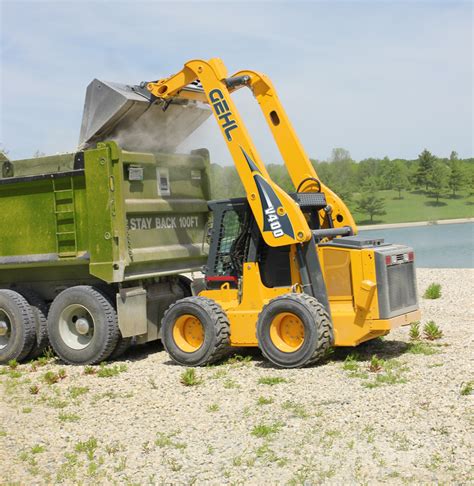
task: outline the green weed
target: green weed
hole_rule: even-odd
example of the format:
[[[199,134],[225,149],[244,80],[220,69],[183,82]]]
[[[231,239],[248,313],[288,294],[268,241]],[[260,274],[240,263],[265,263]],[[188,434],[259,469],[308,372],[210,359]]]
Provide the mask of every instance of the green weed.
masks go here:
[[[19,365],[19,364],[16,359],[13,359],[8,361],[8,366],[11,370],[15,370]]]
[[[434,321],[430,320],[424,325],[423,329],[424,337],[428,340],[433,341],[431,340],[436,340],[442,338],[443,334],[443,333],[439,327]]]
[[[426,299],[437,299],[441,297],[441,284],[437,283],[431,283],[427,288],[423,296]]]
[[[305,409],[303,405],[290,401],[286,401],[282,404],[282,408],[291,412],[293,416],[300,418],[306,418],[309,416]]]
[[[420,342],[416,342],[414,343],[409,343],[406,350],[409,353],[414,354],[431,355],[436,354],[439,352],[431,346],[431,345]]]
[[[207,408],[207,411],[210,412],[215,412],[219,411],[219,405],[215,403],[214,404],[210,404]]]
[[[72,413],[59,413],[58,418],[61,422],[77,422],[80,420],[80,416],[76,414]]]
[[[40,389],[38,385],[36,384],[34,384],[30,386],[29,389],[30,394],[35,395],[37,395],[39,393]]]
[[[368,367],[368,370],[373,373],[377,373],[377,372],[381,371],[385,363],[386,362],[382,359],[377,357],[377,355],[373,355],[370,360]]]
[[[420,321],[415,321],[410,325],[409,336],[412,341],[416,341],[420,339],[421,335],[420,330]]]
[[[196,371],[194,368],[188,368],[181,374],[180,381],[184,386],[196,386],[201,384],[203,380],[199,377],[197,376]]]
[[[88,440],[84,441],[79,441],[75,446],[75,451],[81,453],[85,453],[90,462],[94,459],[95,452],[98,446],[98,442],[96,438],[91,436]]]
[[[173,438],[177,433],[166,434],[159,432],[155,441],[155,445],[161,448],[170,447],[177,449],[185,449],[187,446],[187,444],[180,442],[174,441]]]
[[[84,371],[83,371],[85,375],[92,375],[97,373],[97,369],[92,366],[88,365],[89,366],[85,366]]]
[[[106,363],[102,362],[104,363],[100,363],[99,369],[97,372],[97,376],[100,377],[113,377],[118,375],[123,372],[127,371],[127,366],[124,364],[115,365],[111,366],[107,366]]]
[[[58,372],[49,371],[44,374],[42,378],[44,382],[50,385],[54,384],[58,382],[66,377],[66,373],[65,369],[61,368],[63,369],[58,370]]]
[[[254,426],[251,432],[252,435],[259,438],[265,438],[270,436],[279,432],[282,427],[282,423],[281,422],[277,422],[270,425],[261,424]]]
[[[284,378],[280,377],[263,377],[258,380],[258,384],[263,384],[267,385],[272,386],[279,384],[288,382],[288,380]]]
[[[460,393],[462,396],[465,396],[473,394],[474,386],[474,381],[469,381],[469,382],[461,384],[461,388]]]
[[[80,396],[89,392],[89,388],[87,387],[83,387],[73,386],[69,388],[69,393],[72,399],[73,398],[74,399],[79,397]]]
[[[261,406],[262,405],[266,405],[270,404],[274,402],[273,398],[266,398],[262,396],[260,396],[257,400],[257,404]]]

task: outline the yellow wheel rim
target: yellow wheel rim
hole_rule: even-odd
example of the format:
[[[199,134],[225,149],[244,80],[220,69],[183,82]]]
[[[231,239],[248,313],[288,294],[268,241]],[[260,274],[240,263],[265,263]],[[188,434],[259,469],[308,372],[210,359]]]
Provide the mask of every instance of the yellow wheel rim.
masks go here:
[[[277,315],[272,321],[270,325],[270,338],[278,350],[289,353],[298,350],[302,345],[304,341],[304,327],[303,323],[299,317],[292,313],[285,312]]]
[[[204,329],[199,318],[189,314],[184,314],[175,321],[173,328],[173,337],[176,344],[182,351],[190,353],[198,350],[202,345],[204,341]]]

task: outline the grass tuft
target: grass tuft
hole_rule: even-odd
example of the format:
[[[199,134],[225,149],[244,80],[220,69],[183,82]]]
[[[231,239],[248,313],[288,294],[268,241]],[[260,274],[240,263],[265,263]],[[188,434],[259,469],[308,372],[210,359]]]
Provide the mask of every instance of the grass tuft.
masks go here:
[[[34,384],[30,386],[29,389],[30,394],[35,395],[37,395],[39,393],[40,389],[38,385],[36,384]]]
[[[195,386],[200,385],[203,381],[202,379],[198,377],[194,368],[188,368],[181,374],[180,381],[184,386]]]
[[[419,340],[421,338],[420,327],[420,321],[414,321],[410,326],[409,334],[410,340],[415,341]]]
[[[377,357],[377,355],[373,355],[370,360],[368,367],[368,370],[371,372],[376,373],[382,370],[385,363],[383,359]]]
[[[467,396],[473,394],[474,386],[474,381],[470,381],[466,383],[462,383],[461,386],[460,394],[463,396]]]
[[[105,362],[101,362],[99,368],[97,372],[97,376],[100,377],[113,377],[118,375],[123,372],[127,371],[127,366],[124,364],[109,366],[107,366]]]
[[[52,371],[49,371],[44,374],[42,378],[44,382],[50,385],[54,384],[58,382],[66,377],[66,372],[64,368],[60,368],[56,373]]]
[[[261,405],[266,405],[270,404],[274,402],[273,398],[266,398],[262,396],[260,396],[257,400],[257,405],[263,406]]]
[[[434,340],[441,339],[443,335],[442,331],[439,327],[434,321],[430,320],[424,325],[423,329],[424,337],[428,340]]]
[[[288,380],[284,378],[280,377],[263,377],[258,380],[258,384],[263,384],[267,385],[272,386],[279,384],[288,382]]]
[[[277,422],[270,425],[260,424],[254,426],[251,432],[252,435],[259,438],[263,438],[268,437],[279,432],[282,426],[282,422]]]
[[[426,299],[437,299],[441,297],[441,284],[437,283],[431,283],[427,288],[423,296]]]
[[[19,364],[16,359],[13,359],[8,361],[8,365],[11,370],[15,370],[19,365]]]
[[[414,343],[409,343],[407,347],[407,352],[413,354],[432,355],[438,353],[438,351],[432,347],[432,345],[420,342],[416,342]]]

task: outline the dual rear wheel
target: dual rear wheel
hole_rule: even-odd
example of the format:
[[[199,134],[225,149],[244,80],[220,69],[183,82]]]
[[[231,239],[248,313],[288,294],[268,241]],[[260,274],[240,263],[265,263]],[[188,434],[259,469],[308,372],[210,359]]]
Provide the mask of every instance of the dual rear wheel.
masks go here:
[[[96,364],[108,358],[117,359],[131,344],[131,338],[122,338],[118,325],[118,321],[113,298],[108,291],[89,286],[77,286],[66,289],[55,298],[49,310],[45,301],[28,288],[17,291],[6,289],[0,289],[0,364],[14,359],[18,361],[35,358],[41,355],[49,344],[63,361],[70,364]]]

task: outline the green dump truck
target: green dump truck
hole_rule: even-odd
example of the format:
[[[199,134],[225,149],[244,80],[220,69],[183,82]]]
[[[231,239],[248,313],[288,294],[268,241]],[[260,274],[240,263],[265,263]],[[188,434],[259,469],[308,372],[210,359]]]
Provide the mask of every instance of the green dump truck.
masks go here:
[[[206,261],[206,228],[209,213],[207,203],[210,198],[209,152],[202,148],[185,155],[174,154],[176,145],[209,116],[209,110],[188,101],[171,106],[165,119],[163,108],[152,106],[139,94],[139,87],[123,86],[94,80],[88,88],[79,150],[65,154],[14,161],[4,158],[0,163],[0,364],[12,359],[23,360],[38,356],[49,343],[63,361],[73,364],[93,364],[121,354],[134,338],[139,343],[159,339],[161,316],[173,302],[191,294],[191,283],[182,274],[199,270]],[[100,143],[99,139],[118,140],[123,126],[127,125],[127,117],[139,118],[160,131],[153,138],[153,147],[139,140],[129,138],[126,151],[113,141]],[[188,129],[185,133],[174,128],[174,122]]]

